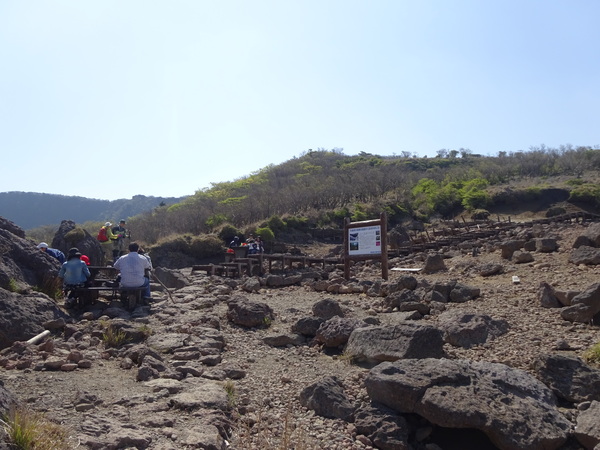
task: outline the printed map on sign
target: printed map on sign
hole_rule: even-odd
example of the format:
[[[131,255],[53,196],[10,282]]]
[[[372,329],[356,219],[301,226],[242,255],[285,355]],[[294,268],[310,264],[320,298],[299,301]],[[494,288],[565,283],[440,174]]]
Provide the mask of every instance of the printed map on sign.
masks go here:
[[[349,255],[362,255],[381,254],[381,226],[377,225],[378,226],[373,226],[352,228],[348,230]]]

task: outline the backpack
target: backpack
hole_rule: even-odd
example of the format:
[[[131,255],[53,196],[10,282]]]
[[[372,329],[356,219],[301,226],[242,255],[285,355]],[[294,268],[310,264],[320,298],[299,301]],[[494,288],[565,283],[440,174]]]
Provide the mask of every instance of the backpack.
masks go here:
[[[107,242],[109,239],[107,235],[107,231],[106,227],[102,227],[99,231],[97,236],[97,240],[101,242]]]

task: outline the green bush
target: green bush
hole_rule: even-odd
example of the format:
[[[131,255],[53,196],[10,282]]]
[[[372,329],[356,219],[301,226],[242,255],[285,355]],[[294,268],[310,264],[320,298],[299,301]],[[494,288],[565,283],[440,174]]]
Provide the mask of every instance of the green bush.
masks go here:
[[[593,184],[585,184],[575,188],[571,191],[569,200],[574,202],[578,202],[585,203],[596,206],[600,206],[600,186]]]
[[[241,230],[230,224],[225,224],[218,233],[218,237],[227,245],[232,241],[235,236],[241,236],[242,234]]]
[[[268,227],[265,227],[261,228],[257,228],[255,233],[258,237],[259,235],[263,241],[268,242],[272,242],[275,238],[275,236],[272,230]]]
[[[266,225],[269,228],[275,233],[282,231],[286,228],[286,224],[279,216],[273,215],[267,220]]]
[[[223,244],[221,240],[217,235],[211,234],[205,234],[194,237],[191,242],[188,254],[192,256],[200,259],[221,254],[223,251]]]
[[[223,250],[223,242],[216,234],[206,234],[195,236],[188,234],[183,235],[172,235],[166,238],[162,239],[150,249],[151,253],[159,255],[174,252],[180,253],[197,258],[203,258],[220,254]]]
[[[309,227],[309,222],[308,218],[304,217],[293,216],[285,218],[285,222],[288,228],[290,228],[303,231],[307,230]]]

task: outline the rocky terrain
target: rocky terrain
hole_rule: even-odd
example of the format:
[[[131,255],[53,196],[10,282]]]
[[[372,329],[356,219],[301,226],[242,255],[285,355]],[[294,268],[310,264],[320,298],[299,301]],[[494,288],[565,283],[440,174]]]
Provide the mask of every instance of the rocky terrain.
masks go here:
[[[0,352],[0,370],[6,396],[0,396],[0,407],[8,405],[10,396],[68,428],[73,448],[108,449],[229,449],[337,449],[594,448],[600,441],[600,369],[581,362],[582,353],[600,341],[598,280],[600,232],[593,223],[557,223],[513,228],[483,241],[470,241],[448,248],[391,259],[389,280],[382,280],[378,262],[354,264],[350,282],[343,280],[340,267],[277,270],[262,277],[228,279],[185,270],[157,269],[157,276],[169,291],[154,283],[153,304],[126,311],[119,302],[103,299],[83,311],[65,312],[41,293],[17,294],[0,288],[0,317],[30,301],[51,335],[36,344],[25,344],[21,337]],[[331,250],[320,244],[318,257]]]

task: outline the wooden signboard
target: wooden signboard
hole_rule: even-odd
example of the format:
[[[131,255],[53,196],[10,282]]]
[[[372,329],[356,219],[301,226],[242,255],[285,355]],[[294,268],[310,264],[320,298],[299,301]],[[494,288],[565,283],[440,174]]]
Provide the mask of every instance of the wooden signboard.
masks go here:
[[[382,278],[388,280],[387,234],[387,220],[385,212],[382,212],[379,220],[373,220],[357,222],[350,222],[350,219],[346,218],[344,228],[344,276],[347,281],[350,277],[350,261],[377,260],[381,261],[382,274]]]

